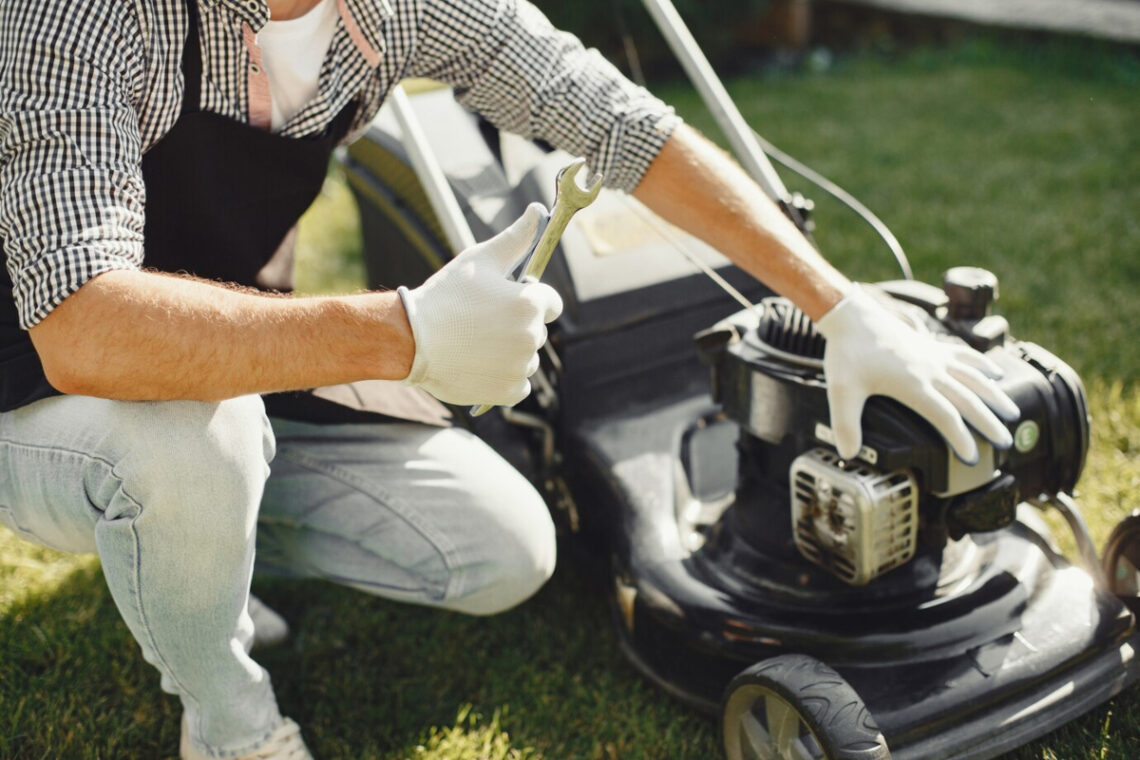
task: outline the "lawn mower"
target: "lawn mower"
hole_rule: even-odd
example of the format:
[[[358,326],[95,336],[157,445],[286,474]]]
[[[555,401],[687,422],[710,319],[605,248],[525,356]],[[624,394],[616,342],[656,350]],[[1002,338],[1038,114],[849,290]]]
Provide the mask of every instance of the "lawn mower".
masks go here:
[[[910,760],[991,758],[1026,743],[1105,701],[1135,681],[1140,517],[1130,517],[1115,530],[1100,559],[1072,495],[1089,448],[1089,415],[1082,382],[1074,370],[1042,347],[1013,337],[1009,322],[992,310],[999,284],[994,274],[971,266],[950,269],[939,287],[913,280],[901,247],[881,222],[839,189],[769,146],[769,152],[852,205],[879,230],[905,275],[871,288],[898,317],[918,328],[983,351],[1005,371],[1000,384],[1022,411],[1011,450],[1000,452],[979,438],[980,462],[960,462],[928,422],[895,401],[874,397],[863,414],[864,444],[856,459],[840,459],[829,424],[822,338],[806,316],[698,241],[662,222],[628,196],[606,191],[572,220],[544,277],[565,299],[524,404],[477,417],[460,408],[453,413],[538,485],[560,524],[602,550],[610,568],[605,582],[621,647],[637,670],[676,698],[719,718],[728,759]],[[365,135],[339,155],[360,210],[371,287],[416,286],[457,251],[506,227],[532,200],[551,206],[557,173],[572,157],[497,130],[462,108],[445,87],[408,97],[398,88]],[[811,203],[788,192],[667,0],[645,0],[664,34],[725,130],[745,168],[808,235]],[[1039,512],[1055,508],[1074,532],[1081,565],[1064,559]]]

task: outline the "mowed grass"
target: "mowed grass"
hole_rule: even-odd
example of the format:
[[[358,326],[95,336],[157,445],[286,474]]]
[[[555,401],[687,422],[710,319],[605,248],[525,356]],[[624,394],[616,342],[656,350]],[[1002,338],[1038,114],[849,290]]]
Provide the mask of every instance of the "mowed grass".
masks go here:
[[[1074,364],[1089,386],[1094,418],[1092,450],[1080,489],[1081,503],[1100,543],[1117,520],[1140,503],[1140,354],[1134,333],[1140,323],[1140,89],[1136,58],[1110,48],[1072,43],[1040,43],[1016,49],[983,40],[890,61],[860,56],[824,73],[758,77],[728,83],[752,124],[773,141],[843,184],[883,217],[907,247],[918,278],[935,282],[949,265],[972,264],[991,268],[1003,281],[999,310],[1010,319],[1016,336],[1041,343]],[[294,638],[258,656],[272,674],[283,710],[299,720],[318,758],[469,760],[586,758],[592,760],[711,758],[719,754],[716,727],[644,683],[618,653],[605,606],[580,564],[567,550],[554,580],[526,605],[494,619],[476,619],[393,604],[326,584],[255,580],[255,590],[292,622]],[[179,704],[161,692],[109,599],[96,559],[59,556],[0,531],[0,758],[149,758],[173,756],[177,747]],[[354,290],[362,284],[353,210],[343,184],[333,179],[303,227],[301,287],[311,290]],[[1075,760],[1140,757],[1140,693],[1135,689],[1007,757],[1021,759]],[[867,231],[818,192],[810,193],[818,202],[819,240],[829,255],[859,279],[895,277],[890,257]],[[713,131],[688,88],[673,84],[659,89],[692,122]]]

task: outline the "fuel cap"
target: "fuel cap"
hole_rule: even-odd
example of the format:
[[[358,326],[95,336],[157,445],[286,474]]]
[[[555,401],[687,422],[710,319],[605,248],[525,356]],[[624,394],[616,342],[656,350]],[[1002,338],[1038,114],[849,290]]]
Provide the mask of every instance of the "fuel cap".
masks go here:
[[[998,298],[998,279],[991,271],[976,267],[961,266],[949,269],[943,276],[943,289],[948,298],[948,317],[954,320],[973,321],[979,320],[988,315],[992,302]]]

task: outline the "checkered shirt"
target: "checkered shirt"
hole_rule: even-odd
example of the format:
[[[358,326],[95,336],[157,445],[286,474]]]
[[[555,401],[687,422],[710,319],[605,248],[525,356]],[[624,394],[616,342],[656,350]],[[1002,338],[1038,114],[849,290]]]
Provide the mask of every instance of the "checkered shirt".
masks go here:
[[[184,82],[180,66],[189,17],[183,0],[0,0],[0,230],[22,327],[29,329],[90,278],[105,271],[137,268],[142,264],[145,200],[140,157],[170,130],[180,113]],[[340,23],[320,73],[318,96],[283,126],[280,134],[298,138],[322,132],[350,99],[361,103],[348,139],[357,136],[372,119],[390,87],[406,76],[430,77],[453,85],[461,102],[505,130],[543,139],[587,160],[606,176],[609,187],[632,190],[679,120],[666,105],[628,81],[595,51],[585,50],[575,37],[553,29],[542,13],[523,0],[338,0]],[[267,84],[255,38],[270,16],[265,0],[200,0],[202,65],[201,108],[243,121],[261,124]]]

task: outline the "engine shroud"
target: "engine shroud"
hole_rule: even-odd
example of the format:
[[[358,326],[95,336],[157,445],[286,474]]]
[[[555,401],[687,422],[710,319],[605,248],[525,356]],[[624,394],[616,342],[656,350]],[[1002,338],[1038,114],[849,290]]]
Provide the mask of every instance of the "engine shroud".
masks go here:
[[[906,407],[885,397],[870,398],[863,415],[864,443],[855,463],[838,462],[816,473],[823,489],[850,491],[846,466],[889,479],[910,478],[915,484],[922,545],[937,554],[952,537],[1009,526],[1021,501],[1069,491],[1076,485],[1088,448],[1089,422],[1084,390],[1079,377],[1067,364],[1035,344],[1011,339],[1003,319],[1004,331],[993,331],[995,317],[984,315],[978,320],[951,319],[942,290],[910,282],[882,284],[879,295],[900,318],[946,339],[978,344],[977,325],[985,330],[986,355],[1005,372],[998,385],[1016,402],[1023,416],[1010,428],[1016,444],[1010,451],[999,451],[978,436],[979,462],[971,467],[957,458],[930,424]],[[805,315],[785,298],[765,298],[756,311],[746,310],[733,315],[699,337],[704,357],[712,364],[714,397],[744,432],[740,477],[742,484],[760,477],[759,491],[791,491],[792,532],[803,555],[850,583],[861,584],[901,564],[896,551],[864,542],[860,552],[819,521],[803,521],[797,513],[803,506],[793,486],[795,458],[814,450],[834,451],[822,364],[825,342]],[[770,504],[736,504],[741,526],[760,546],[772,545]],[[838,532],[850,536],[872,532],[886,525],[878,512],[889,513],[898,507],[885,498],[859,513],[862,517]]]

